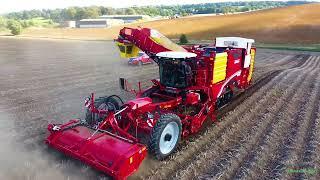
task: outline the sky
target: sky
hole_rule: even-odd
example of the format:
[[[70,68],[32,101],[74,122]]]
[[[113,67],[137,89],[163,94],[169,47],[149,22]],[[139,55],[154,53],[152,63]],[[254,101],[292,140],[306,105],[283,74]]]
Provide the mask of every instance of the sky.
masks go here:
[[[116,8],[136,6],[155,5],[166,5],[187,4],[210,3],[217,2],[238,1],[236,0],[0,0],[0,14],[16,11],[28,10],[35,9],[47,9],[64,8],[72,6],[89,6],[93,5],[113,7]],[[246,0],[238,0],[241,1],[248,1]]]

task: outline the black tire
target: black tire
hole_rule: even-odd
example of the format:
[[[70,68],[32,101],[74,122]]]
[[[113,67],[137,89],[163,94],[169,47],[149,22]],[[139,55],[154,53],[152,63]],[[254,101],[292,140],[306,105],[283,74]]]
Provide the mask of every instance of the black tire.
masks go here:
[[[226,98],[228,103],[232,100],[233,96],[233,91],[230,90],[226,95]]]
[[[94,106],[99,109],[99,107],[103,106],[103,104],[105,104],[107,109],[108,107],[106,106],[112,106],[115,110],[119,110],[121,105],[120,102],[117,101],[116,98],[109,96],[105,96],[107,97],[99,97],[99,98],[95,100]],[[86,115],[85,119],[88,124],[91,125],[95,124],[95,122],[99,122],[103,120],[106,117],[104,116],[100,116],[97,114],[93,113],[88,109],[87,108]]]
[[[175,114],[170,113],[162,115],[161,116],[159,120],[158,120],[151,133],[149,145],[149,150],[152,155],[154,155],[155,159],[162,160],[168,157],[176,148],[181,138],[181,136],[182,126],[180,118]],[[160,146],[160,142],[162,133],[169,123],[172,124],[176,124],[179,130],[178,135],[177,141],[171,145],[169,149],[171,149],[169,152],[165,153],[162,152]],[[164,141],[167,141],[165,140],[167,136],[168,135],[164,135]],[[170,139],[176,137],[169,137]],[[175,140],[174,138],[173,141]]]
[[[233,91],[229,89],[228,88],[228,92],[227,92],[221,96],[221,97],[217,99],[216,104],[216,110],[227,104],[232,100],[233,96]]]

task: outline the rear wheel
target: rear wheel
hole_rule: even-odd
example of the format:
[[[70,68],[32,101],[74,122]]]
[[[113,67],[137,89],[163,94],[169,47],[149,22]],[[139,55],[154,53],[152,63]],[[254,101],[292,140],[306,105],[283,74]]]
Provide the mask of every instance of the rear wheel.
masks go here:
[[[119,110],[122,102],[122,100],[120,99],[121,102],[120,102],[115,98],[112,96],[107,96],[105,97],[101,97],[95,100],[94,106],[98,109],[101,110],[107,110],[111,108],[115,110]],[[85,117],[86,122],[90,125],[94,125],[97,123],[102,121],[107,116],[105,115],[100,115],[96,113],[92,113],[89,109],[87,109],[86,114],[86,119]]]
[[[176,148],[181,137],[181,132],[182,126],[180,118],[177,115],[169,113],[171,114],[166,114],[162,115],[153,128],[151,135],[150,140],[149,148],[151,153],[158,159],[160,160],[164,159],[170,155]]]

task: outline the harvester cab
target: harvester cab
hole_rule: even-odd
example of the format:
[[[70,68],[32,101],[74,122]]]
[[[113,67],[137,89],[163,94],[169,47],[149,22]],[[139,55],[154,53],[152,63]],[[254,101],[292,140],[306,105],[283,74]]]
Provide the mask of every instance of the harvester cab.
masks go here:
[[[185,52],[181,52],[170,51],[166,52],[161,52],[156,54],[156,57],[159,65],[159,69],[160,83],[163,85],[167,87],[176,88],[185,88],[191,86],[193,81],[192,70],[193,65],[194,65],[196,55],[195,53]]]

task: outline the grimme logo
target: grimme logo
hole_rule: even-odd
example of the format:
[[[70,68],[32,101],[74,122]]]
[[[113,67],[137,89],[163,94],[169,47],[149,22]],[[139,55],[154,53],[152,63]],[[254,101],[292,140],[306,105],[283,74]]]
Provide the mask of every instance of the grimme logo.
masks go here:
[[[305,164],[291,164],[286,168],[286,172],[291,174],[294,173],[302,173],[312,175],[314,175],[318,173],[318,169],[315,168]]]

